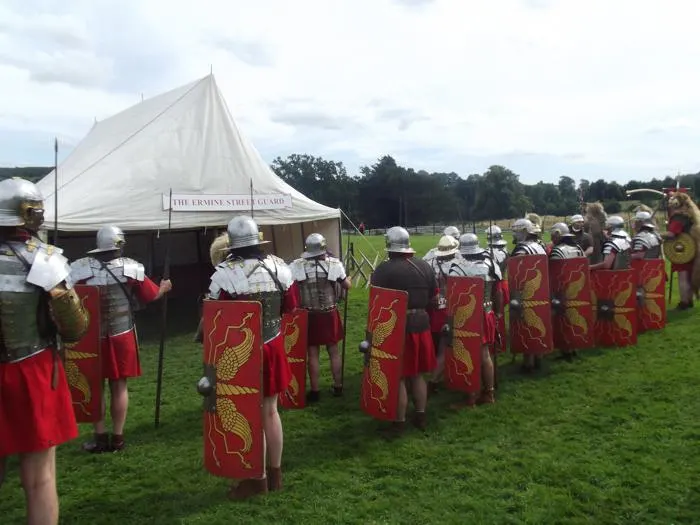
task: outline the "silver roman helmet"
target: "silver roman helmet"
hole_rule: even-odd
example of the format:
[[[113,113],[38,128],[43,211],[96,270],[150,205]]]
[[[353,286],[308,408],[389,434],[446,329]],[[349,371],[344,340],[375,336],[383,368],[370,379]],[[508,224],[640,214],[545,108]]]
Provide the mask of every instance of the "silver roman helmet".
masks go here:
[[[43,222],[44,212],[43,197],[36,185],[24,179],[15,177],[0,181],[0,226],[25,226],[30,229],[37,230]]]
[[[492,225],[485,230],[487,237],[487,242],[489,246],[493,246],[500,247],[507,245],[507,241],[503,240],[502,231],[500,227],[496,225]]]
[[[229,222],[227,227],[227,231],[229,239],[229,246],[224,250],[231,250],[251,246],[261,245],[269,243],[271,241],[264,241],[262,234],[259,230],[257,223],[251,217],[243,215],[239,215],[232,218]]]
[[[635,215],[635,223],[642,227],[656,228],[652,218],[652,214],[647,211],[638,211]]]
[[[459,240],[460,236],[460,232],[458,228],[454,226],[447,226],[443,231],[443,235],[447,235]]]
[[[126,243],[123,231],[118,227],[114,225],[108,225],[100,228],[97,233],[96,238],[96,248],[87,252],[88,253],[100,253],[121,250]]]
[[[462,255],[473,255],[483,253],[484,251],[479,245],[479,241],[477,235],[472,233],[465,233],[460,237],[459,244],[459,250]]]
[[[564,223],[560,222],[553,225],[550,230],[550,235],[553,242],[557,242],[561,238],[566,237],[570,237],[574,236],[570,232],[569,227]]]
[[[443,235],[440,239],[437,245],[437,257],[446,257],[454,254],[458,252],[459,246],[459,242],[455,238],[450,235]]]
[[[612,236],[624,238],[628,236],[624,229],[625,225],[625,221],[621,216],[613,215],[608,217],[606,221],[605,228]]]
[[[302,258],[311,258],[323,255],[327,253],[327,245],[325,237],[319,233],[312,233],[305,239],[305,251],[301,255]]]
[[[386,251],[392,253],[415,253],[415,250],[412,249],[410,245],[410,237],[408,232],[404,227],[396,226],[387,230],[385,235]]]
[[[571,217],[569,221],[571,225],[571,228],[574,232],[578,232],[582,230],[584,226],[584,218],[581,214],[576,214],[572,216]]]
[[[528,235],[536,234],[538,232],[538,228],[535,227],[531,221],[527,219],[522,218],[515,220],[511,227],[513,234],[513,238],[515,243],[524,242]]]

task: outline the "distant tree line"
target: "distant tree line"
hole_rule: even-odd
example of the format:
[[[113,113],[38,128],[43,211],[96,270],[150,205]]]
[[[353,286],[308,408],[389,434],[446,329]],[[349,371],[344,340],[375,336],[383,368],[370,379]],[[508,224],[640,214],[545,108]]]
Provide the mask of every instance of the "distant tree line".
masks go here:
[[[277,157],[272,164],[273,170],[290,185],[313,200],[335,208],[340,207],[355,222],[363,221],[374,229],[398,224],[409,226],[453,223],[463,224],[475,221],[510,219],[532,212],[542,215],[566,216],[578,212],[581,202],[603,202],[606,211],[613,213],[623,211],[627,198],[625,190],[648,188],[660,190],[665,187],[675,187],[677,179],[670,177],[643,182],[634,180],[624,185],[602,179],[592,182],[583,178],[577,182],[568,176],[561,176],[557,184],[541,182],[531,185],[520,183],[519,175],[502,166],[491,166],[484,174],[472,174],[463,179],[456,173],[431,173],[401,166],[390,156],[384,156],[371,166],[362,166],[358,175],[350,177],[342,163],[308,155],[293,154],[284,159]],[[691,188],[691,194],[700,195],[700,173],[680,176],[680,185]],[[652,194],[644,193],[631,197],[653,207],[659,200]]]
[[[311,199],[331,207],[340,208],[356,223],[363,222],[375,229],[398,224],[406,226],[453,223],[463,224],[475,221],[510,219],[532,212],[542,215],[567,216],[579,210],[581,202],[602,202],[608,212],[616,213],[625,210],[626,190],[649,188],[660,190],[665,187],[675,187],[677,178],[669,177],[647,181],[633,180],[623,185],[601,179],[592,182],[583,178],[577,182],[568,176],[561,176],[557,184],[541,182],[531,185],[520,183],[519,175],[503,166],[493,165],[484,174],[472,174],[463,179],[456,173],[428,172],[398,165],[392,156],[383,156],[372,166],[362,166],[358,175],[349,175],[343,163],[305,154],[293,154],[284,159],[276,157],[270,166],[284,181]],[[20,168],[0,168],[0,180],[14,175],[36,182],[51,171],[52,167],[24,167]],[[700,195],[700,173],[681,175],[679,179],[681,186],[690,187],[692,195]],[[651,194],[645,193],[634,196],[634,200],[653,206],[659,201]]]

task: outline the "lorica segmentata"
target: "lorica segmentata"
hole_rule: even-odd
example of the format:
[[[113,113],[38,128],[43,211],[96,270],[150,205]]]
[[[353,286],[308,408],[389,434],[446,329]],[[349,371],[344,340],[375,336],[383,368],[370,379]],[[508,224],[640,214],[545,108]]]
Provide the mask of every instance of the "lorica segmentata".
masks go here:
[[[632,251],[645,251],[645,259],[653,259],[661,257],[661,239],[655,232],[647,230],[642,230],[632,239]]]
[[[338,281],[345,279],[346,275],[342,262],[334,257],[326,256],[325,260],[300,258],[294,261],[290,266],[293,278],[298,282],[301,298],[301,306],[308,310],[316,312],[330,311],[336,308],[336,303],[338,299]]]
[[[629,241],[623,237],[612,237],[610,240],[606,241],[603,247],[603,256],[605,257],[611,253],[615,253],[616,254],[612,269],[613,270],[628,269],[630,266],[630,258],[631,246]]]
[[[584,253],[578,245],[573,245],[562,243],[560,243],[553,248],[549,258],[554,259],[566,259],[570,258],[585,257]]]
[[[259,301],[262,306],[262,334],[265,342],[269,341],[280,333],[281,324],[283,295],[293,283],[291,269],[279,258],[268,254],[264,259],[252,259],[230,258],[217,265],[216,270],[212,276],[208,295],[212,299],[218,299],[222,291],[230,295],[233,299]]]
[[[454,276],[469,277],[476,277],[481,278],[484,282],[484,312],[487,313],[493,311],[493,299],[492,294],[494,281],[502,279],[502,275],[500,271],[500,267],[494,263],[490,256],[480,256],[482,257],[468,258],[463,257],[453,262],[450,269],[449,274]]]

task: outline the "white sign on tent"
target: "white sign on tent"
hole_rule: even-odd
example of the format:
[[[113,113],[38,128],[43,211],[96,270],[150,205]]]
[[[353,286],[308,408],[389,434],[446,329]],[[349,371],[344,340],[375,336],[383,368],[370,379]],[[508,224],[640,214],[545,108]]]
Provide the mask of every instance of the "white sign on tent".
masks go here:
[[[251,209],[251,195],[221,194],[178,194],[172,193],[172,211],[183,212],[228,211],[245,211]],[[253,210],[267,210],[288,208],[292,207],[292,199],[290,194],[276,193],[272,194],[253,194]],[[170,206],[170,194],[162,194],[163,210],[168,210]]]

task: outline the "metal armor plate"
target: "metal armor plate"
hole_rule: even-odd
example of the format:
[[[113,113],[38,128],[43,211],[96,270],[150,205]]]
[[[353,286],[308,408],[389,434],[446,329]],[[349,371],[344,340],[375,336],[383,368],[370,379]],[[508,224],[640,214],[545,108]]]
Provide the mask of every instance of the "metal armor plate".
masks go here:
[[[573,246],[562,243],[558,245],[553,247],[550,255],[550,259],[554,260],[561,259],[567,259],[579,257],[583,257],[584,255],[583,251],[581,250],[579,246]]]
[[[626,238],[614,237],[606,242],[603,247],[603,255],[604,257],[613,252],[616,252],[615,259],[611,270],[625,270],[630,268],[631,254],[631,244]]]
[[[551,260],[549,268],[550,276],[550,288],[552,299],[552,324],[554,347],[563,350],[570,350],[590,348],[594,345],[593,328],[593,306],[591,301],[590,278],[590,271],[587,257]]]
[[[304,409],[306,400],[307,359],[308,337],[308,312],[303,309],[297,309],[291,313],[283,314],[281,330],[285,352],[292,372],[292,378],[288,387],[284,394],[279,396],[281,406],[288,409]]]
[[[445,351],[445,383],[447,388],[467,393],[479,393],[481,389],[481,353],[484,312],[483,304],[484,300],[484,286],[492,284],[477,277],[451,277],[447,281],[448,325],[448,345]]]
[[[665,256],[671,263],[679,265],[689,263],[695,259],[697,248],[694,239],[687,233],[681,233],[673,239],[664,241],[663,246],[663,252]]]
[[[436,309],[441,310],[447,307],[446,295],[447,277],[451,267],[455,260],[454,258],[446,260],[441,258],[436,257],[429,261],[430,264],[435,274],[439,291],[437,301]]]
[[[645,258],[650,259],[659,258],[661,254],[661,241],[656,233],[646,230],[641,230],[632,240],[632,251],[636,252],[640,251],[644,251]]]
[[[262,311],[260,303],[255,301],[221,301],[206,299],[203,305],[203,325],[204,341],[203,352],[204,374],[198,384],[198,390],[204,397],[203,434],[205,468],[215,476],[238,479],[258,478],[265,474],[263,420],[263,366]]]
[[[297,259],[291,267],[293,277],[299,284],[302,306],[313,311],[326,311],[335,307],[337,300],[337,279],[345,276],[341,263],[335,259],[329,258],[325,260],[315,260]]]
[[[366,334],[366,339],[361,345],[361,349],[364,353],[364,366],[361,387],[361,407],[364,412],[375,419],[393,421],[397,419],[399,398],[399,387],[403,372],[403,357],[405,345],[408,292],[370,286],[370,290]]]
[[[2,345],[0,345],[0,362],[14,362],[25,359],[42,351],[52,344],[50,337],[41,335],[40,314],[44,292],[38,287],[27,282],[27,268],[9,248],[4,245],[0,251],[0,325],[2,337]],[[31,265],[31,254],[27,251],[25,243],[11,242],[12,247]]]
[[[636,278],[632,269],[625,270],[598,270],[591,273],[594,324],[595,346],[615,346],[622,347],[636,344],[637,336]]]
[[[553,340],[548,267],[548,256],[544,254],[511,257],[508,261],[508,284],[510,296],[509,309],[510,348],[512,354],[521,353],[540,355],[551,352],[553,348]]]
[[[89,316],[88,330],[82,338],[77,343],[65,343],[65,360],[64,365],[66,377],[69,385],[76,419],[77,423],[94,423],[100,421],[102,414],[101,408],[103,384],[101,356],[100,301],[100,290],[98,286],[76,285],[74,288]]]
[[[665,263],[663,259],[638,259],[632,261],[632,269],[637,278],[638,331],[640,333],[644,331],[663,329],[666,323],[666,303],[665,296],[666,280]]]

